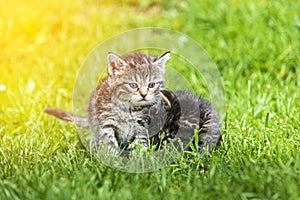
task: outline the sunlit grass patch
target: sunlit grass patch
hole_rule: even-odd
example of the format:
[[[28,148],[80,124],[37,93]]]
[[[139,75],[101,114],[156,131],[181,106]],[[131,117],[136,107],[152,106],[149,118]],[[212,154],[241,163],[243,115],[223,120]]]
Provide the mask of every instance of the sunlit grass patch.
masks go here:
[[[299,34],[300,4],[295,1],[205,1],[169,2],[157,1],[122,1],[120,5],[114,2],[82,1],[70,1],[0,1],[0,8],[0,193],[0,199],[196,199],[299,199],[300,156],[299,115],[300,111]],[[72,91],[78,70],[90,51],[100,42],[122,31],[143,26],[159,26],[183,32],[195,39],[205,48],[219,68],[225,88],[227,112],[223,128],[223,141],[220,147],[209,154],[200,155],[192,151],[182,155],[168,167],[151,173],[137,174],[124,173],[104,165],[81,145],[74,125],[65,123],[43,114],[44,108],[50,106],[72,111]],[[193,87],[205,91],[193,76],[187,76],[192,79]]]

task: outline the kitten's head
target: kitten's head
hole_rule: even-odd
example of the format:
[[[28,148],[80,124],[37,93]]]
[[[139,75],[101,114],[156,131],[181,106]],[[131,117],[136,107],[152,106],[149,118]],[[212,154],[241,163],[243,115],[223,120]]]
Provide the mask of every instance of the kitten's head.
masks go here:
[[[128,102],[135,106],[144,106],[154,104],[158,99],[160,91],[165,85],[165,64],[170,56],[170,52],[167,52],[159,56],[151,56],[138,53],[129,54],[122,57],[118,57],[118,56],[112,53],[108,53],[108,72],[111,83],[111,86],[113,90],[113,98],[119,100],[123,102]]]

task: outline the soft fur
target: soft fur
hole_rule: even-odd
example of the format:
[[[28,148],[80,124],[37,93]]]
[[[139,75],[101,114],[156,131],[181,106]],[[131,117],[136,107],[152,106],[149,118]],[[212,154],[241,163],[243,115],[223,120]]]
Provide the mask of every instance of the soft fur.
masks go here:
[[[66,121],[75,121],[76,125],[84,128],[88,128],[92,131],[91,146],[94,153],[105,147],[110,154],[118,154],[123,150],[131,150],[138,146],[147,149],[150,143],[161,145],[163,140],[166,143],[172,140],[176,145],[181,141],[185,145],[190,142],[194,136],[194,130],[198,130],[198,146],[200,153],[205,148],[211,149],[217,145],[221,140],[220,127],[218,120],[216,111],[210,103],[192,94],[184,92],[175,92],[163,90],[165,85],[165,64],[170,56],[170,51],[158,56],[151,56],[139,53],[130,54],[120,57],[112,53],[108,53],[108,75],[92,93],[88,106],[88,117],[77,116],[70,113],[53,108],[46,109],[45,112]]]

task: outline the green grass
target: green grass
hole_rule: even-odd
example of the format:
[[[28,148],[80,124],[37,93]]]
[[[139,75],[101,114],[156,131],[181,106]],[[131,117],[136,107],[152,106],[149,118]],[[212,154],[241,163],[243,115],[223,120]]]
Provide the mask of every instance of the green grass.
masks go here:
[[[295,1],[240,1],[236,0],[214,1],[206,0],[168,3],[158,0],[153,3],[151,1],[123,0],[121,6],[111,2],[83,1],[78,0],[57,2],[49,1],[42,3],[35,1],[0,1],[0,85],[5,85],[5,90],[0,90],[0,199],[300,199],[300,119],[300,47],[300,4]],[[105,166],[82,147],[76,135],[74,126],[57,120],[44,114],[43,109],[50,106],[72,111],[72,91],[76,78],[76,74],[88,53],[100,42],[122,31],[143,26],[163,27],[183,32],[198,41],[207,51],[219,68],[225,88],[227,112],[223,128],[223,143],[218,149],[206,156],[201,156],[191,153],[184,156],[168,167],[151,173],[135,174],[120,172]]]

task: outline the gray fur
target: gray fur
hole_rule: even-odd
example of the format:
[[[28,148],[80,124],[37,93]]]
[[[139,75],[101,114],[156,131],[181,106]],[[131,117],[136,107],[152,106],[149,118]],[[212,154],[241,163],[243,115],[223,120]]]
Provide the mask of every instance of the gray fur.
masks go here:
[[[151,56],[138,53],[130,54],[120,57],[112,53],[108,53],[108,77],[102,80],[98,87],[92,92],[88,106],[88,117],[77,116],[54,108],[46,109],[45,112],[66,121],[71,121],[75,122],[77,126],[90,129],[92,133],[91,142],[92,151],[95,153],[101,148],[106,147],[111,154],[118,154],[123,150],[131,150],[137,145],[141,145],[143,149],[148,149],[148,143],[149,139],[156,144],[171,138],[176,146],[181,141],[185,146],[194,138],[194,129],[199,130],[198,137],[198,149],[200,153],[203,148],[213,149],[221,140],[220,127],[216,111],[212,105],[207,101],[187,92],[173,92],[163,90],[165,83],[165,64],[169,57],[169,51],[160,56]]]
[[[210,150],[221,143],[221,135],[220,133],[221,129],[218,118],[218,114],[215,109],[213,105],[206,100],[186,92],[181,91],[175,93],[181,105],[181,113],[182,113],[180,121],[180,128],[176,136],[176,138],[181,140],[185,145],[193,138],[194,130],[198,130],[198,151],[202,152],[203,148]]]

